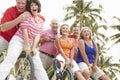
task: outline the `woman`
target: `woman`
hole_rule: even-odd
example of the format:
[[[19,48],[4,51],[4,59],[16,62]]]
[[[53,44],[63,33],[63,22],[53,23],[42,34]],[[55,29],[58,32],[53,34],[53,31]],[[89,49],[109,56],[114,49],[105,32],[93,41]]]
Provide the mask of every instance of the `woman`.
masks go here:
[[[87,27],[83,27],[81,30],[80,34],[79,47],[77,58],[76,62],[77,62],[79,66],[82,71],[83,76],[87,79],[85,80],[88,80],[90,75],[91,75],[92,72],[94,74],[92,75],[95,79],[96,80],[96,79],[105,80],[110,80],[105,74],[102,70],[99,70],[101,69],[97,67],[98,55],[97,45],[93,39],[92,38],[92,31]]]
[[[73,58],[74,56],[74,43],[73,39],[68,37],[69,33],[69,26],[67,24],[63,24],[60,28],[60,31],[61,37],[57,39],[58,54],[56,58],[57,59],[60,61],[61,65],[61,69],[62,71],[65,65],[70,65],[72,71],[75,75],[77,78],[77,80],[85,80],[81,73],[79,68],[77,64],[74,60]]]
[[[4,61],[0,64],[0,79],[3,80],[4,80],[9,73],[11,69],[15,64],[19,56],[23,49],[24,50],[26,51],[26,54],[30,54],[31,51],[35,52],[34,51],[35,48],[33,46],[34,42],[34,38],[37,37],[39,37],[42,31],[42,27],[44,22],[44,18],[38,14],[41,10],[41,5],[39,1],[40,0],[29,0],[27,4],[27,10],[30,15],[28,19],[29,20],[24,21],[21,23],[20,23],[18,31],[16,33],[11,40],[9,44],[7,56]],[[47,74],[43,67],[40,59],[39,54],[35,53],[37,54],[33,54],[33,60],[35,71],[35,79],[38,80],[49,80],[47,76]]]

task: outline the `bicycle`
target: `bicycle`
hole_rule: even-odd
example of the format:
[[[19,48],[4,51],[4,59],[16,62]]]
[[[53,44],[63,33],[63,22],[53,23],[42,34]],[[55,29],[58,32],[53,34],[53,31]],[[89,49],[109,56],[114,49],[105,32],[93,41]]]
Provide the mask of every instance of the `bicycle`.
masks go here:
[[[55,63],[58,67],[59,69],[61,67],[60,62],[56,59],[53,60],[53,65],[50,66],[47,70],[48,76],[50,80],[77,80],[77,79],[73,74],[70,68],[70,66],[65,66],[63,72],[62,70],[62,75],[61,76],[57,75],[57,72],[55,72]],[[95,80],[91,75],[89,79],[90,80]]]
[[[62,76],[57,75],[57,71],[56,73],[54,69],[54,65],[55,63],[60,69],[61,65],[60,67],[60,62],[56,59],[53,60],[53,65],[50,66],[47,70],[48,76],[50,80],[74,80],[74,77],[72,72],[69,66],[65,66],[63,72],[62,70],[62,75],[60,74]],[[56,63],[57,63],[58,64],[56,64]]]
[[[10,76],[12,75],[18,80],[33,80],[34,76],[34,66],[31,55],[25,55],[27,54],[23,51],[19,57],[17,61],[17,70],[16,67],[13,68],[10,73],[5,80],[10,80]],[[1,56],[0,59],[0,64],[4,59],[5,58],[7,51],[6,53],[6,49],[0,56]]]

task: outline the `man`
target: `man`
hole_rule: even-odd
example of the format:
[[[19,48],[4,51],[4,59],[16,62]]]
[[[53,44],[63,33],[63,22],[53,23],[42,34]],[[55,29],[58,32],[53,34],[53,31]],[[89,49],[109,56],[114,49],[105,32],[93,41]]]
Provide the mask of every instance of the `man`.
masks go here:
[[[1,17],[0,26],[0,55],[2,53],[4,49],[8,48],[8,44],[10,40],[17,30],[18,28],[19,23],[27,19],[28,15],[29,17],[28,13],[24,12],[26,9],[26,4],[27,0],[16,0],[16,5],[8,8],[4,13],[2,19]]]
[[[74,39],[75,49],[74,59],[76,59],[76,55],[78,50],[78,42],[80,35],[80,28],[78,26],[74,26],[72,30],[72,34],[67,37],[69,37]]]
[[[55,57],[57,50],[56,45],[55,41],[56,43],[55,39],[60,36],[58,33],[59,24],[58,20],[54,18],[53,20],[52,18],[50,25],[51,27],[52,28],[45,31],[41,34],[41,37],[40,42],[41,42],[39,50],[40,52],[40,56],[43,63],[44,68],[46,69],[52,64],[53,60],[54,56]]]
[[[16,0],[16,5],[11,7],[6,10],[2,18],[1,19],[0,32],[1,30],[0,35],[0,55],[2,51],[8,47],[8,44],[10,40],[17,30],[18,28],[19,23],[27,19],[28,15],[29,17],[28,13],[24,12],[26,9],[26,4],[27,0]]]

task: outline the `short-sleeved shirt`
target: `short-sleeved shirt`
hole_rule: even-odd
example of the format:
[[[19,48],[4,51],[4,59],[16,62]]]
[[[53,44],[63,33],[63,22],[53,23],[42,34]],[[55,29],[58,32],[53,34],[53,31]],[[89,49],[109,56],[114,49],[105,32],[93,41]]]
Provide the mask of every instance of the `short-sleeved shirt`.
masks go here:
[[[41,14],[38,15],[39,18],[38,21],[35,21],[35,20],[30,13],[28,13],[32,16],[29,16],[29,18],[27,20],[20,23],[19,28],[15,35],[19,36],[20,38],[24,39],[23,33],[22,29],[28,28],[27,29],[29,40],[30,43],[33,43],[34,39],[37,34],[41,34],[43,30],[43,26],[44,22],[43,17],[42,19],[39,15]]]
[[[74,43],[73,40],[69,40],[69,41],[61,39],[59,39],[59,40],[61,47],[63,50],[66,56],[69,58],[71,53],[71,49],[74,47]],[[59,53],[61,52],[59,51],[58,51]]]
[[[89,46],[84,42],[85,46],[85,51],[89,61],[89,63],[92,63],[90,64],[94,63],[94,61],[96,53],[96,48],[94,42],[92,40],[93,46],[92,48]],[[76,61],[77,63],[84,62],[83,58],[82,58],[80,50],[78,49],[77,57]]]
[[[1,24],[5,23],[6,22],[11,21],[17,18],[20,14],[16,7],[17,6],[13,6],[13,7],[8,8],[5,12],[2,18],[1,19]],[[18,28],[18,25],[15,25],[17,26],[7,31],[3,32],[2,31],[0,35],[4,38],[9,42],[10,40],[16,32]],[[9,27],[9,26],[8,25],[8,27]]]
[[[41,43],[40,48],[39,50],[43,52],[47,53],[51,55],[55,55],[57,51],[56,44],[56,42],[55,41],[51,41],[49,42],[45,42]],[[54,33],[52,29],[50,29],[43,31],[43,33],[41,34],[41,38],[47,37],[45,36],[52,38],[61,36],[57,33]]]

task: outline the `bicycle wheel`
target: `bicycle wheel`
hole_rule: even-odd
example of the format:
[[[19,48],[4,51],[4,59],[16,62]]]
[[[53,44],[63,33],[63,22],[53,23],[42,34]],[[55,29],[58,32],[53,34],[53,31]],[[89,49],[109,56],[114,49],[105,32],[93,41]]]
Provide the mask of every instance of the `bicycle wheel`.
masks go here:
[[[70,68],[71,67],[67,67],[63,73],[63,77],[62,80],[74,80],[74,76]]]
[[[52,64],[47,70],[47,75],[48,73],[49,80],[55,80],[57,79],[52,79],[54,75],[54,70]]]
[[[65,68],[64,72],[63,70],[63,75],[62,79],[57,79],[56,74],[53,68],[53,66],[52,66],[48,69],[47,70],[48,76],[50,80],[74,80],[74,78],[73,74],[70,69],[69,67]]]
[[[34,65],[32,59],[33,58],[29,55],[25,56],[27,55],[24,53],[22,53],[18,59],[17,62],[18,63],[16,68],[16,65],[15,68],[11,71],[10,75],[11,73],[16,79],[17,80],[34,80]],[[5,79],[8,80],[10,79],[10,76],[9,76]]]
[[[7,51],[5,50],[1,53],[0,54],[0,63],[4,60],[7,54]]]
[[[21,67],[18,72],[18,78],[20,74],[21,79],[24,80],[33,80],[34,78],[34,65],[32,59],[33,58],[29,55],[25,56],[27,55],[23,54],[19,57],[18,62],[20,66],[18,67]],[[26,56],[26,60],[25,58]],[[17,77],[17,76],[16,75],[16,77]]]

